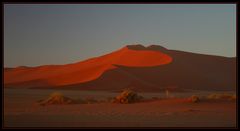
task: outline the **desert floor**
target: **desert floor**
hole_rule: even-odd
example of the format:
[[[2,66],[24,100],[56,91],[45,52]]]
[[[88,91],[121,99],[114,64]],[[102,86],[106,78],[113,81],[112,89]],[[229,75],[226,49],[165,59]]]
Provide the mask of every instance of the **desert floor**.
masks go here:
[[[90,104],[55,105],[45,106],[40,106],[36,104],[36,101],[49,97],[47,96],[55,90],[25,89],[4,89],[4,127],[79,127],[236,127],[236,101],[202,101],[198,103],[191,103],[185,100],[184,97],[188,97],[192,95],[197,95],[202,97],[215,92],[201,92],[175,93],[170,93],[171,96],[178,97],[176,98],[166,99],[143,102],[131,104],[100,103]],[[118,95],[120,93],[114,93],[95,91],[72,91],[62,90],[58,92],[62,92],[65,96],[75,99],[90,97],[96,99],[104,99]],[[159,97],[164,98],[166,93],[139,93],[146,98]]]

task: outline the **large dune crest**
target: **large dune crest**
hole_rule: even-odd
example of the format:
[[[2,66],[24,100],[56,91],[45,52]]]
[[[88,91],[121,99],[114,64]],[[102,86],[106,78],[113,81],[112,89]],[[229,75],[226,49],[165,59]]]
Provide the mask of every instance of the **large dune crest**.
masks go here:
[[[131,45],[121,48],[121,49],[111,53],[98,57],[79,62],[71,64],[63,65],[48,65],[36,67],[21,67],[10,69],[4,70],[4,85],[12,85],[16,86],[20,85],[28,87],[41,86],[61,86],[66,85],[77,84],[86,82],[94,80],[100,77],[106,71],[118,68],[116,65],[124,66],[129,67],[148,67],[159,66],[171,63],[172,57],[166,54],[159,51],[149,50],[143,46],[139,51],[139,45]]]

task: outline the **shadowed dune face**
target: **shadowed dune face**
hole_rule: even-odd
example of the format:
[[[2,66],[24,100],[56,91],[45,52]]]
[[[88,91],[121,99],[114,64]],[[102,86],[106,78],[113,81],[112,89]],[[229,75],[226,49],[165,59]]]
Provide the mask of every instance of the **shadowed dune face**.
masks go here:
[[[70,85],[59,87],[65,89],[71,89],[94,90],[98,90],[119,91],[125,88],[132,87],[134,91],[143,92],[157,92],[162,91],[166,88],[172,88],[174,92],[176,90],[180,91],[186,89],[198,90],[219,91],[225,91],[236,90],[236,73],[234,67],[234,62],[224,65],[226,66],[211,67],[207,68],[207,67],[214,63],[215,63],[218,64],[218,62],[211,60],[213,63],[209,63],[210,65],[205,65],[197,66],[198,63],[192,65],[192,67],[188,66],[183,63],[181,64],[177,62],[173,62],[167,65],[158,66],[154,67],[142,67],[134,68],[132,67],[118,66],[118,68],[104,72],[98,79],[88,82],[79,84]]]
[[[72,84],[81,83],[94,80],[100,77],[105,71],[114,69],[118,68],[116,65],[131,67],[147,67],[158,66],[168,64],[172,61],[172,58],[168,55],[158,51],[146,50],[139,50],[135,49],[131,46],[127,46],[112,53],[102,56],[90,59],[80,62],[72,64],[64,65],[55,65],[35,67],[30,68],[28,67],[20,67],[12,69],[8,69],[4,71],[4,81],[5,85],[34,87],[34,83],[36,82],[36,86],[59,86]]]

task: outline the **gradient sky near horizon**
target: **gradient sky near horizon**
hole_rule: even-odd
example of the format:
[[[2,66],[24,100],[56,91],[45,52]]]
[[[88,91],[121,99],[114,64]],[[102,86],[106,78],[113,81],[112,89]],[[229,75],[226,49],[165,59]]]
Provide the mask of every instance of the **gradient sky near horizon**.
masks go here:
[[[4,4],[4,67],[29,66],[35,66],[55,64],[64,64],[73,63],[93,57],[103,55],[119,49],[128,44],[141,44],[145,46],[153,44],[160,45],[170,49],[206,54],[232,57],[236,56],[236,4],[116,4],[118,5],[110,4]]]

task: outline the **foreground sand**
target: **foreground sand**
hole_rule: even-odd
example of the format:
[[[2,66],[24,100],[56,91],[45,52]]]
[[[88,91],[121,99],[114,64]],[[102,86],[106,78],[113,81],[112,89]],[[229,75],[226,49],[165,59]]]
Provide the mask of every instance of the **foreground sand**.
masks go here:
[[[115,104],[109,103],[87,104],[63,105],[39,106],[34,104],[35,101],[44,96],[51,91],[40,91],[37,93],[43,95],[29,95],[30,92],[8,91],[6,92],[4,98],[4,126],[7,127],[236,127],[236,102],[232,101],[205,101],[198,103],[192,103],[188,102],[182,98],[174,99],[157,100],[132,104]],[[150,94],[146,94],[145,97],[150,97]],[[104,94],[98,93],[99,97]],[[72,95],[76,97],[76,92]]]

